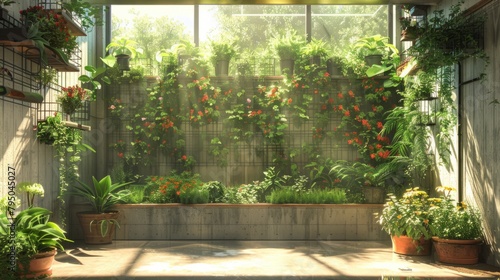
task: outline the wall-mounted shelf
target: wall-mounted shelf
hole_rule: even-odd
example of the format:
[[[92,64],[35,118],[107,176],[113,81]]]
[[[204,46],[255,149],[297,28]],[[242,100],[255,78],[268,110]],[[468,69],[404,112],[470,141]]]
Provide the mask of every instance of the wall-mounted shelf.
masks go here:
[[[38,93],[32,92],[24,92],[7,87],[6,86],[0,85],[0,96],[8,97],[11,98],[28,102],[35,103],[42,103],[44,98],[43,97],[43,96]]]
[[[13,41],[5,40],[0,40],[0,46],[7,47],[13,49],[17,53],[34,62],[38,64],[43,64],[42,55],[44,55],[46,59],[47,65],[50,66],[58,71],[65,72],[79,72],[80,70],[77,66],[65,61],[54,49],[47,47],[44,48],[44,54],[41,53],[39,48],[35,44],[33,40],[25,40],[17,42]]]
[[[55,9],[57,10],[54,10],[57,14],[62,15],[67,24],[67,26],[73,36],[84,36],[88,35],[86,33],[81,26],[74,21],[72,16],[70,15],[68,11],[60,9]]]

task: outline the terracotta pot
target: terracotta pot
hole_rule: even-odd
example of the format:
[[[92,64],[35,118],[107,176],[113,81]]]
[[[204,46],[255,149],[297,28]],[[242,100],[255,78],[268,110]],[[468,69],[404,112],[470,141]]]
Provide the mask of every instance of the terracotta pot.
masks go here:
[[[19,263],[19,273],[23,278],[30,278],[28,279],[34,278],[43,277],[52,275],[52,265],[54,261],[55,257],[57,253],[57,249],[53,249],[53,250],[46,252],[39,253],[33,256],[29,264],[29,270],[25,274],[24,267]]]
[[[414,240],[407,236],[404,235],[400,236],[391,236],[392,244],[394,253],[405,255],[419,256],[430,255],[431,249],[431,241],[427,240],[422,237],[418,240]]]
[[[432,240],[436,251],[437,259],[440,262],[452,264],[475,264],[479,262],[479,255],[481,250],[482,240],[478,239],[474,240],[464,240],[442,239],[433,236]]]
[[[82,212],[77,214],[79,221],[83,231],[84,238],[85,244],[111,244],[115,233],[115,224],[118,217],[118,212],[101,213],[101,214],[96,213]],[[101,223],[108,221],[108,231],[103,235],[101,231]]]

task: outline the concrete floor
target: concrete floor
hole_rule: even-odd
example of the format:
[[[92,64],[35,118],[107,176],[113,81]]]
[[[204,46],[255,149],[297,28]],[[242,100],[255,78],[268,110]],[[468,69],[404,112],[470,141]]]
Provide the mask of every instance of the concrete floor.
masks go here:
[[[53,269],[52,279],[135,279],[217,279],[221,278],[234,279],[389,279],[456,279],[479,278],[500,280],[500,273],[497,268],[482,264],[462,267],[437,264],[430,257],[406,257],[392,253],[390,243],[385,242],[361,241],[114,241],[112,245],[92,246],[77,242],[68,247],[66,251],[58,254]]]

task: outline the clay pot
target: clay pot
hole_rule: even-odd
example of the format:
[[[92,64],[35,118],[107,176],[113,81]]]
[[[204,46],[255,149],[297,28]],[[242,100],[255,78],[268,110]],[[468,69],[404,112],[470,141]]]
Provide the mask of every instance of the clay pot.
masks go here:
[[[422,237],[418,240],[414,240],[408,236],[403,235],[399,236],[391,236],[392,244],[393,248],[393,252],[398,254],[416,256],[421,256],[430,255],[431,249],[431,240],[427,240]]]
[[[118,217],[118,212],[100,213],[101,214],[95,213],[82,212],[77,214],[82,230],[83,230],[84,240],[86,244],[111,244],[115,233],[115,229],[116,221]],[[108,228],[107,232],[103,235],[101,231],[101,226],[103,222],[108,224]]]
[[[479,255],[481,250],[482,240],[478,239],[472,240],[464,240],[442,239],[435,237],[432,238],[436,253],[437,259],[440,262],[452,264],[475,264],[479,262]]]
[[[54,261],[55,257],[57,253],[57,248],[47,252],[42,252],[35,255],[31,258],[29,265],[29,269],[26,273],[23,266],[19,263],[19,273],[22,279],[28,278],[28,279],[48,276],[52,276],[52,265]]]

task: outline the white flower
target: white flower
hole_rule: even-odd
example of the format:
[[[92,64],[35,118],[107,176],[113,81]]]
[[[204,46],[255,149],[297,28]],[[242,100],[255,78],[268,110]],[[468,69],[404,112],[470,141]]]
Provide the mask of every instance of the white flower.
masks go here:
[[[20,207],[21,205],[21,201],[18,197],[12,196],[5,196],[1,198],[0,199],[0,211],[4,212],[8,210],[8,207],[16,209]],[[10,201],[10,205],[9,204]]]
[[[17,187],[19,192],[26,192],[32,195],[39,195],[40,197],[44,197],[44,189],[42,185],[38,183],[22,182],[17,185]]]

